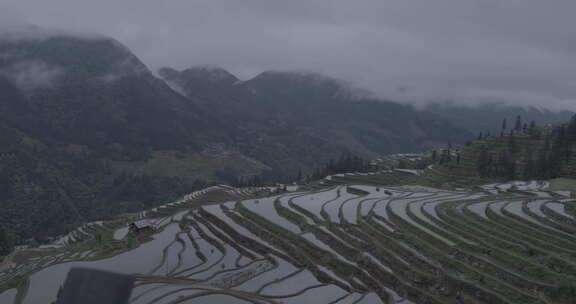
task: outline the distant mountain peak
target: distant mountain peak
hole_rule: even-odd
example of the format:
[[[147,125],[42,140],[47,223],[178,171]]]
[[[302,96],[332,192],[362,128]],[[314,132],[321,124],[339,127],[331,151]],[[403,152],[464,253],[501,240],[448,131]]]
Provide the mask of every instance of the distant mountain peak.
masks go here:
[[[181,72],[184,77],[198,78],[214,83],[233,84],[237,82],[238,78],[234,75],[228,71],[218,66],[210,65],[200,65],[202,66],[197,66],[186,69]]]
[[[315,72],[305,71],[281,71],[273,70],[263,72],[252,79],[246,82],[249,86],[263,88],[276,88],[281,87],[293,89],[311,90],[334,97],[351,101],[355,101],[363,99],[369,99],[373,98],[373,94],[369,90],[362,89],[349,82],[340,79]]]
[[[255,80],[269,78],[281,79],[286,80],[309,84],[309,85],[322,84],[331,84],[343,86],[349,85],[348,83],[342,80],[315,72],[305,71],[287,71],[272,70],[268,71],[265,71],[253,78]]]
[[[220,90],[227,90],[240,81],[238,78],[228,71],[218,66],[206,65],[196,66],[181,71],[171,68],[162,68],[158,70],[158,75],[174,90],[185,96],[200,96],[204,97],[218,95]]]
[[[20,88],[26,91],[33,89],[50,87],[57,84],[71,84],[87,80],[98,82],[110,83],[126,77],[151,75],[147,67],[124,45],[112,38],[100,35],[80,35],[63,31],[40,28],[33,26],[0,29],[0,75],[4,75]]]

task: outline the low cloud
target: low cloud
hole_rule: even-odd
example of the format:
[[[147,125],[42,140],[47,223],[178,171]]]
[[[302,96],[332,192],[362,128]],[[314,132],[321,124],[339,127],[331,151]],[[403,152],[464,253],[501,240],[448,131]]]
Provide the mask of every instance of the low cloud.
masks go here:
[[[567,110],[576,112],[576,99],[558,97],[558,96],[542,94],[538,92],[528,91],[499,90],[477,89],[464,90],[456,92],[452,91],[434,92],[419,91],[408,88],[399,88],[394,92],[385,95],[392,100],[413,104],[418,108],[425,108],[430,104],[439,104],[458,105],[471,107],[475,107],[487,104],[494,104],[515,106],[532,107],[540,109],[545,109],[553,111],[562,111]]]
[[[500,91],[478,90],[468,92],[468,95],[463,95],[461,98],[468,104],[499,103],[510,105],[522,105],[526,106],[560,111],[561,110],[570,110],[576,112],[576,99],[569,99],[561,98],[551,95],[544,95],[528,91]]]
[[[119,80],[128,76],[141,75],[146,75],[150,72],[147,67],[136,58],[132,56],[129,56],[123,60],[117,62],[111,71],[97,78],[97,80],[106,83],[110,83],[115,82]]]
[[[32,91],[37,89],[48,88],[54,85],[58,80],[61,77],[65,74],[64,68],[48,64],[42,61],[34,60],[29,61],[21,61],[4,68],[0,71],[0,75],[4,76],[20,89],[26,92]]]
[[[85,39],[102,39],[107,37],[98,33],[94,33],[70,30],[65,30],[57,28],[41,27],[36,25],[22,24],[18,25],[12,25],[0,26],[0,43],[3,41],[8,41],[12,42],[16,41],[37,40],[45,40],[50,38],[63,36],[74,37]]]
[[[3,0],[0,11],[10,11],[27,23],[82,32],[96,32],[111,36],[125,44],[154,69],[166,66],[182,69],[203,64],[215,64],[225,68],[244,79],[266,70],[312,70],[349,81],[389,98],[406,91],[417,92],[419,103],[449,98],[464,104],[472,104],[498,96],[506,102],[531,105],[536,104],[549,108],[570,107],[576,95],[576,20],[572,15],[576,8],[576,1],[562,0],[439,0],[432,1],[412,0],[301,0],[281,1],[259,0],[206,0],[184,1],[128,0],[119,2],[111,0],[89,1],[65,0]],[[0,22],[0,28],[19,20]]]
[[[57,36],[71,36],[88,39],[96,39],[106,37],[101,33],[100,33],[86,29],[81,30],[74,27],[64,27],[53,26],[48,24],[44,25],[37,25],[31,22],[20,10],[8,7],[4,7],[0,3],[0,41],[39,40],[48,39]]]

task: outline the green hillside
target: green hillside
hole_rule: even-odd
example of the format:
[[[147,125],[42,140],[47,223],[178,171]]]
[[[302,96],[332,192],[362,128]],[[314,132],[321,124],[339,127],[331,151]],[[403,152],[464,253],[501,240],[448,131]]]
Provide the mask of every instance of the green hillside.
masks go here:
[[[529,126],[516,127],[511,130],[503,130],[499,135],[481,135],[475,140],[457,148],[444,148],[427,154],[432,164],[424,176],[428,183],[437,186],[459,186],[472,185],[484,182],[501,182],[511,180],[544,180],[553,179],[552,187],[556,189],[576,189],[573,179],[576,179],[576,116],[568,122],[557,126],[538,127],[534,122]]]

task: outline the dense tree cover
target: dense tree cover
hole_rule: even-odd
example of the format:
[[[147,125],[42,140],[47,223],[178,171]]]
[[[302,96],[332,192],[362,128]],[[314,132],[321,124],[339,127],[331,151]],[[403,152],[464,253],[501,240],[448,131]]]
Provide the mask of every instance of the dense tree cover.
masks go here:
[[[440,165],[448,163],[455,161],[456,164],[460,164],[461,156],[460,151],[452,146],[452,144],[448,144],[446,148],[438,150],[433,150],[431,156],[432,162],[436,162],[440,164]],[[424,159],[419,162],[419,165],[418,169],[423,169],[431,164]]]
[[[167,81],[190,97],[200,97],[199,102],[204,108],[209,109],[240,129],[247,130],[252,138],[238,137],[236,141],[238,147],[248,155],[265,163],[275,169],[289,170],[286,175],[293,176],[299,171],[307,171],[349,152],[364,158],[374,158],[383,154],[426,151],[436,144],[449,141],[462,142],[470,137],[470,133],[455,127],[447,120],[438,117],[435,113],[421,112],[411,106],[373,98],[356,92],[348,85],[338,80],[316,74],[281,72],[265,72],[247,81],[241,81],[223,69],[201,67],[178,71],[171,69],[163,69],[161,74]]]
[[[438,151],[432,155],[437,157],[436,161],[449,167],[459,168],[456,163],[460,160],[462,154],[472,161],[477,174],[483,178],[494,178],[510,180],[519,179],[548,179],[558,177],[576,177],[576,161],[574,149],[576,145],[576,116],[566,123],[555,126],[550,125],[538,126],[533,120],[529,123],[523,122],[522,117],[517,115],[514,124],[510,130],[506,129],[506,121],[502,121],[502,132],[498,135],[480,134],[475,142],[469,144],[460,151],[448,154],[456,155],[457,158],[451,157],[438,157]],[[448,148],[442,151],[450,151]]]
[[[205,181],[186,180],[178,176],[166,176],[150,175],[138,167],[125,169],[117,164],[124,163],[137,164],[150,158],[154,150],[175,150],[184,153],[196,153],[209,140],[219,140],[226,136],[219,121],[186,99],[173,92],[161,81],[153,77],[131,53],[111,39],[84,39],[69,37],[56,37],[42,40],[0,40],[0,138],[0,254],[5,253],[12,245],[21,244],[33,237],[40,241],[55,235],[64,233],[82,223],[151,207],[206,185]]]
[[[573,141],[569,140],[565,130],[566,126],[562,125],[556,128],[541,129],[536,127],[535,123],[531,123],[530,129],[526,124],[522,124],[521,117],[518,115],[514,128],[511,133],[500,137],[498,143],[501,148],[497,151],[491,150],[491,144],[482,145],[477,163],[478,174],[483,177],[503,177],[509,179],[545,179],[560,176],[563,163],[570,160]],[[569,125],[575,123],[573,118]]]
[[[279,183],[285,184],[296,183],[303,183],[318,180],[330,175],[345,173],[362,173],[374,171],[376,167],[372,165],[369,161],[350,153],[342,153],[339,158],[329,160],[325,165],[316,168],[308,174],[299,171],[296,175],[290,176],[282,176],[270,171],[266,171],[259,175],[243,177],[239,177],[228,170],[219,173],[225,175],[225,180],[228,180],[230,184],[239,187],[268,186],[273,186]]]
[[[357,156],[348,153],[344,153],[338,159],[334,160],[330,160],[324,167],[318,168],[310,175],[306,178],[310,180],[315,180],[320,179],[326,176],[337,174],[350,173],[358,173],[356,172],[364,173],[372,171],[374,169],[371,165],[369,161]]]
[[[0,225],[0,255],[4,255],[8,253],[13,245],[11,240],[8,237],[8,235],[6,231],[2,225]]]
[[[285,175],[275,171],[268,170],[256,175],[242,175],[241,172],[238,172],[229,168],[224,168],[223,170],[219,170],[217,174],[221,180],[232,186],[237,187],[257,187],[274,186],[280,183],[290,183],[295,181],[293,177]]]
[[[15,244],[20,244],[30,237],[35,237],[40,243],[48,237],[67,232],[76,226],[88,221],[107,218],[126,212],[133,212],[154,206],[169,199],[175,198],[195,188],[205,187],[204,181],[191,184],[176,177],[169,177],[121,174],[113,174],[110,170],[109,161],[103,158],[83,158],[41,147],[21,145],[0,149],[0,209],[0,223],[4,226],[0,230],[0,247]]]

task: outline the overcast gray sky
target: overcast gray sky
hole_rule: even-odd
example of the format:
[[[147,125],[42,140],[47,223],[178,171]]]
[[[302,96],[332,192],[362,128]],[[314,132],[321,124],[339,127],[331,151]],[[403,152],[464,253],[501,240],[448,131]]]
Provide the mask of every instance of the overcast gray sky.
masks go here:
[[[127,45],[153,69],[164,66],[180,68],[203,64],[220,65],[244,79],[265,70],[310,70],[349,80],[383,95],[399,98],[424,100],[450,98],[469,103],[480,100],[533,104],[556,108],[576,108],[576,0],[96,0],[0,0],[0,26],[23,22],[78,31],[97,32],[112,36]]]

